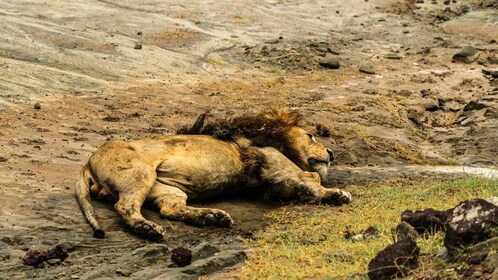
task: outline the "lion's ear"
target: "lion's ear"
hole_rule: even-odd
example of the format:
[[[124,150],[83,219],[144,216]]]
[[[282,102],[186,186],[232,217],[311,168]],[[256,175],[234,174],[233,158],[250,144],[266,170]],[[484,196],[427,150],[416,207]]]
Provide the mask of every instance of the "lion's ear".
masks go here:
[[[267,119],[279,122],[287,126],[297,126],[298,124],[302,119],[302,115],[296,112],[289,112],[289,110],[285,108],[276,107],[272,107],[269,112],[264,115]]]

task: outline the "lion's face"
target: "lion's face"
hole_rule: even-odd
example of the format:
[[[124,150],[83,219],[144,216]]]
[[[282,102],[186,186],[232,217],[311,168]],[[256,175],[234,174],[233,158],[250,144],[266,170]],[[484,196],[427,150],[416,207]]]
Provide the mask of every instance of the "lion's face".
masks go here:
[[[300,164],[297,164],[304,170],[318,172],[322,182],[326,182],[328,177],[328,172],[330,164],[334,158],[332,151],[316,141],[313,135],[301,128],[297,127],[294,127],[289,130],[289,136],[292,146],[298,153]]]

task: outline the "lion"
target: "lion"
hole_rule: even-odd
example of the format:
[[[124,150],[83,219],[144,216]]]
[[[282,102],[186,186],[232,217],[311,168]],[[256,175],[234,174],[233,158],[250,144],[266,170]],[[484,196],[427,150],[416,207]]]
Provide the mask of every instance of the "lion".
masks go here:
[[[94,152],[81,170],[76,186],[77,199],[84,215],[93,229],[93,235],[97,238],[104,238],[105,233],[95,218],[90,196],[98,199],[113,198],[118,199],[113,208],[120,214],[126,225],[138,235],[153,241],[162,239],[166,231],[161,226],[144,218],[141,213],[142,206],[146,204],[157,209],[163,218],[182,221],[193,225],[228,227],[233,223],[231,216],[223,210],[206,208],[196,208],[187,205],[187,200],[202,200],[229,193],[260,188],[264,188],[264,197],[268,199],[293,200],[303,203],[340,205],[350,202],[352,198],[348,192],[335,188],[326,188],[320,183],[327,180],[329,166],[334,157],[332,151],[316,141],[312,135],[298,125],[302,118],[300,114],[283,109],[272,108],[269,112],[245,116],[204,124],[205,114],[201,114],[193,125],[180,128],[176,134],[128,142],[114,141],[105,143]]]

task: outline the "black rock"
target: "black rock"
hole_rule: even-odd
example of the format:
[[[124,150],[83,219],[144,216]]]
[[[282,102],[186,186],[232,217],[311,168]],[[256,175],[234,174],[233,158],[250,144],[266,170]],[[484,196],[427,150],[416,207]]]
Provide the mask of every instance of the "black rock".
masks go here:
[[[482,109],[486,107],[487,106],[481,103],[476,102],[478,101],[470,101],[469,103],[464,106],[463,110],[465,111],[478,110]]]
[[[498,236],[498,207],[495,205],[483,199],[472,199],[463,201],[451,210],[446,229],[444,244],[449,251],[452,256],[462,247],[478,243],[493,237]]]
[[[368,277],[372,280],[389,280],[395,277],[400,277],[407,274],[411,270],[417,267],[420,250],[415,241],[411,238],[406,238],[388,246],[374,257],[370,262],[368,266]]]
[[[437,231],[444,230],[448,219],[449,214],[448,211],[440,211],[430,208],[420,211],[415,211],[407,210],[402,213],[401,217],[401,221],[406,222],[412,226],[420,235],[428,231]]]
[[[34,104],[34,109],[39,110],[41,109],[41,104],[37,102],[37,103]]]
[[[181,267],[191,264],[192,258],[192,251],[186,248],[180,247],[179,247],[172,250],[171,260]]]

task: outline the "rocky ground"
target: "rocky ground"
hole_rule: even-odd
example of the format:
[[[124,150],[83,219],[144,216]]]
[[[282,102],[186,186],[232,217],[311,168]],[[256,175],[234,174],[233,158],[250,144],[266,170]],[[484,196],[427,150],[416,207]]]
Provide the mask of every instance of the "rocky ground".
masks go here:
[[[161,221],[156,213],[145,209],[145,215],[171,229],[163,242],[151,243],[140,240],[126,231],[109,203],[96,202],[97,214],[109,234],[105,240],[94,240],[74,198],[73,186],[78,170],[92,152],[105,141],[135,139],[174,132],[181,124],[192,122],[199,113],[209,110],[212,117],[226,117],[266,109],[272,105],[287,107],[304,113],[307,128],[320,136],[318,140],[335,150],[338,176],[331,178],[338,184],[356,182],[343,170],[367,166],[369,171],[361,180],[381,180],[387,172],[376,173],[371,170],[417,164],[459,164],[494,168],[498,162],[496,139],[498,135],[498,28],[498,3],[492,0],[422,1],[381,0],[325,1],[264,0],[254,1],[89,1],[37,2],[15,0],[0,3],[0,187],[0,278],[86,279],[126,277],[149,278],[160,276],[191,278],[211,273],[238,263],[244,258],[242,240],[251,237],[253,231],[265,227],[264,214],[279,206],[231,197],[205,203],[231,212],[236,224],[230,229],[197,228],[172,221]],[[61,263],[41,269],[24,266],[20,259],[29,249],[49,247],[65,241],[72,250],[68,258]],[[195,248],[200,260],[186,268],[175,268],[169,258],[170,250],[178,246]],[[206,241],[215,248],[195,247]]]

